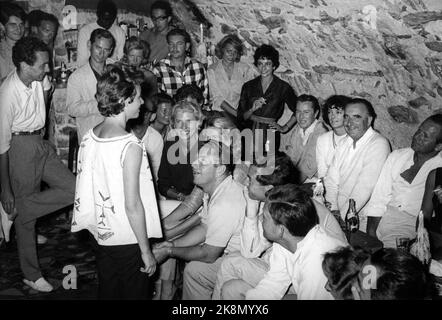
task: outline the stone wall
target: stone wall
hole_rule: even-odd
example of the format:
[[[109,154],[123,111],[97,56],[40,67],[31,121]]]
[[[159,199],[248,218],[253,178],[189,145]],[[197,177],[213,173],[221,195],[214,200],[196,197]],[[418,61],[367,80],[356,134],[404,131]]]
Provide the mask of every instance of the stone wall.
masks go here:
[[[298,94],[309,93],[324,99],[333,94],[343,94],[366,98],[374,104],[378,117],[374,126],[389,138],[394,148],[408,146],[418,123],[433,113],[442,111],[442,0],[230,0],[192,0],[196,6],[212,26],[210,36],[213,42],[230,33],[236,33],[246,42],[247,52],[246,61],[251,61],[254,49],[262,43],[273,44],[281,53],[281,66],[277,71],[280,76],[290,82]],[[187,10],[189,1],[181,0],[171,0],[175,13],[187,21],[187,28],[197,37],[199,31],[197,18]]]

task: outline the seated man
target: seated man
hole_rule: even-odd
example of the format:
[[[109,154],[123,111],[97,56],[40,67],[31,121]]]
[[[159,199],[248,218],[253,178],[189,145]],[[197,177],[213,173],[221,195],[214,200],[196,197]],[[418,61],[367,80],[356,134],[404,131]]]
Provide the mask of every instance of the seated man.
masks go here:
[[[276,155],[274,163],[270,163],[267,167],[255,165],[251,166],[248,174],[249,178],[249,185],[245,193],[247,204],[246,214],[241,232],[241,256],[237,256],[226,258],[221,265],[217,275],[217,280],[212,299],[216,300],[220,298],[220,291],[225,282],[234,279],[241,279],[248,285],[242,286],[243,282],[236,282],[236,286],[231,285],[228,290],[223,288],[224,298],[229,300],[236,299],[240,299],[250,287],[256,286],[268,270],[269,266],[269,259],[271,252],[271,243],[264,237],[262,224],[263,216],[263,209],[266,193],[274,187],[296,182],[297,180],[297,173],[295,168],[289,157],[283,153]],[[345,236],[334,216],[320,203],[313,200],[319,219],[319,224],[331,235],[346,242]]]
[[[349,138],[336,149],[335,156],[324,180],[325,192],[326,201],[330,203],[332,211],[339,220],[344,220],[347,211],[349,207],[349,199],[354,199],[356,204],[356,210],[359,214],[360,220],[360,230],[366,233],[367,219],[363,210],[370,198],[385,161],[390,152],[390,148],[388,140],[380,134],[372,129],[371,125],[376,115],[373,106],[367,100],[358,98],[353,100],[346,104],[344,111],[344,126]]]
[[[319,219],[313,201],[308,194],[293,184],[275,187],[267,192],[263,218],[263,233],[266,238],[273,243],[272,252],[270,256],[269,269],[262,280],[254,287],[249,285],[249,289],[241,298],[249,300],[280,300],[291,284],[298,300],[315,299],[329,300],[334,298],[325,288],[327,279],[322,270],[322,264],[323,254],[346,244],[346,243],[329,235],[319,223]],[[224,294],[233,285],[244,280],[231,280],[224,284],[221,294],[221,298],[227,298]]]
[[[308,182],[307,183],[316,181],[317,173],[318,169],[316,161],[316,144],[319,136],[328,131],[322,121],[317,120],[319,113],[319,103],[317,99],[310,95],[302,95],[298,97],[296,105],[296,115],[297,123],[292,130],[285,134],[282,134],[281,141],[280,150],[289,155],[293,162],[300,172],[300,183]]]
[[[102,29],[97,29],[92,32],[88,45],[90,52],[90,57],[88,62],[80,67],[68,78],[67,89],[66,103],[68,114],[76,119],[78,138],[79,144],[88,130],[92,129],[104,119],[99,112],[95,96],[97,89],[97,79],[105,72],[106,60],[111,53],[115,45],[115,39],[109,31]]]
[[[396,238],[406,237],[411,238],[416,238],[416,220],[420,210],[425,189],[425,185],[428,174],[434,169],[442,166],[442,158],[440,154],[442,147],[442,115],[438,114],[429,117],[422,123],[413,137],[410,148],[404,148],[393,151],[388,157],[384,165],[369,202],[365,210],[367,216],[371,218],[367,230],[370,235],[377,236],[383,243],[385,247],[396,247]]]
[[[178,238],[172,241],[167,241],[160,244],[153,250],[155,257],[159,263],[170,257],[189,261],[184,270],[183,295],[183,300],[198,299],[204,300],[211,298],[216,278],[217,271],[225,256],[240,249],[240,232],[245,210],[245,201],[242,191],[242,186],[234,181],[231,176],[232,172],[229,151],[223,144],[215,141],[208,141],[199,151],[197,163],[192,164],[195,184],[201,188],[205,193],[203,201],[203,208],[201,214],[201,223]]]

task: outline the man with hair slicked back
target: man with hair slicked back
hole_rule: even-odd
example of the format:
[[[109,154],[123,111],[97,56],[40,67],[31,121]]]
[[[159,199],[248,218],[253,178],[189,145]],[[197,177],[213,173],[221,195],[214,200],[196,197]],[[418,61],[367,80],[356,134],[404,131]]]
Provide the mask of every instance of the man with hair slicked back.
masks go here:
[[[8,75],[0,88],[0,170],[1,202],[10,222],[15,219],[15,225],[20,266],[24,276],[23,282],[37,291],[50,292],[54,287],[43,278],[39,265],[37,255],[35,226],[38,218],[65,207],[73,203],[74,198],[75,180],[73,175],[60,161],[52,144],[43,139],[43,129],[45,125],[46,113],[43,91],[42,81],[48,71],[49,55],[47,46],[39,39],[32,37],[25,37],[16,42],[12,51],[12,59],[17,69]],[[43,180],[50,188],[41,191],[41,184]],[[10,228],[11,222],[6,226]]]

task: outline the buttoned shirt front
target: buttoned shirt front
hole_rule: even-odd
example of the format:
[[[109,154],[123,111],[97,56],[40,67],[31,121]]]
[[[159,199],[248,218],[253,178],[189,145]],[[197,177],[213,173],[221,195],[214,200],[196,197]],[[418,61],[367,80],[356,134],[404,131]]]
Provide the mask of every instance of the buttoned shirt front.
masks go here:
[[[99,113],[98,104],[95,96],[97,88],[97,79],[89,62],[79,68],[69,77],[67,85],[66,102],[67,110],[69,115],[76,118],[76,122],[79,142],[87,132],[101,122],[105,118]]]
[[[28,88],[20,79],[16,71],[8,75],[0,88],[0,154],[6,153],[9,149],[12,136],[12,133],[24,131],[29,132],[35,131],[43,128],[45,124],[46,114],[42,83],[38,81],[33,81]]]
[[[383,216],[389,206],[395,207],[412,215],[417,217],[420,210],[425,189],[425,185],[427,177],[430,171],[442,166],[442,156],[440,153],[425,162],[411,183],[406,180],[400,175],[414,164],[414,156],[415,152],[410,148],[403,148],[392,152],[387,159],[384,165],[370,200],[365,211],[367,216],[372,216],[379,217]]]
[[[184,68],[183,72],[179,72],[171,63],[171,60],[167,58],[162,60],[153,68],[153,72],[157,78],[159,91],[160,90],[173,97],[176,93],[178,89],[185,85],[189,85],[193,84],[200,88],[203,94],[204,100],[204,104],[207,105],[209,101],[209,93],[208,80],[205,68],[203,64],[186,56],[184,63]]]
[[[221,107],[222,102],[225,101],[230,104],[231,108],[237,109],[240,99],[241,89],[244,83],[252,79],[258,75],[257,71],[251,66],[242,62],[234,62],[232,73],[230,80],[223,65],[221,60],[218,61],[209,67],[207,72],[208,76],[210,95],[213,102],[212,106],[212,110],[223,111]]]
[[[347,139],[342,145],[337,148],[333,161],[324,180],[325,192],[326,200],[331,203],[331,210],[339,210],[342,217],[344,220],[349,204],[349,199],[352,198],[356,201],[356,208],[360,216],[364,216],[362,209],[365,207],[370,198],[384,164],[390,152],[390,147],[387,139],[375,131],[370,127],[361,138],[357,141],[355,146],[353,139]]]

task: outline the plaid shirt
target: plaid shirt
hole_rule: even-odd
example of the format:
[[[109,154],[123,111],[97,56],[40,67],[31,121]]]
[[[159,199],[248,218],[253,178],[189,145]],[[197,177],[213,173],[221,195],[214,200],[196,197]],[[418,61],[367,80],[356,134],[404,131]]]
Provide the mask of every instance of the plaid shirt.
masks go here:
[[[194,84],[199,87],[202,91],[204,99],[204,104],[206,107],[209,103],[209,96],[208,79],[206,70],[203,64],[186,56],[184,63],[184,70],[182,74],[172,66],[170,59],[167,58],[162,60],[153,68],[153,73],[157,76],[159,90],[163,91],[173,97],[179,88],[186,84]]]

